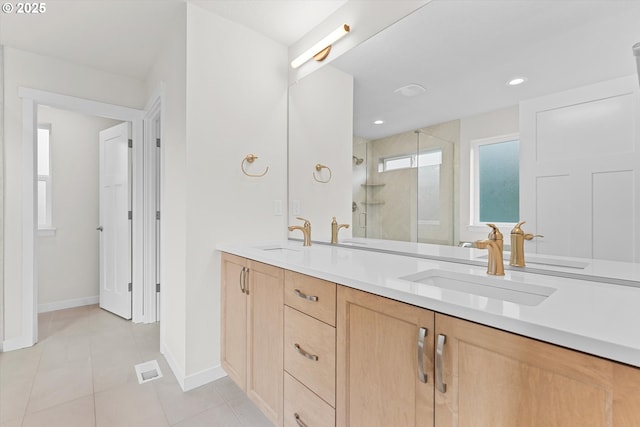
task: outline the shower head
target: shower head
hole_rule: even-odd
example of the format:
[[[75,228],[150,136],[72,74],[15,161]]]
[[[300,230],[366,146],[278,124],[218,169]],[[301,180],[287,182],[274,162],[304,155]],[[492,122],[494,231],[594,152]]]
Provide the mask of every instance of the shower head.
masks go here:
[[[639,84],[640,82],[640,42],[634,44],[632,48],[634,56],[636,57],[637,73],[638,71]]]
[[[359,165],[363,163],[364,159],[365,158],[359,158],[354,155],[353,157],[353,161],[355,165]]]

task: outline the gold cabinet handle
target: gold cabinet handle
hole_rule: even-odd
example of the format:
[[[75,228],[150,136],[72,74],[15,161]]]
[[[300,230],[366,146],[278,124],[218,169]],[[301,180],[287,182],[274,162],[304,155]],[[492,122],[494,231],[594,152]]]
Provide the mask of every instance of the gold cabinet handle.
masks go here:
[[[440,333],[438,336],[436,352],[435,359],[435,365],[436,387],[440,393],[446,393],[446,385],[443,380],[443,355],[444,345],[446,341],[446,336]]]
[[[313,361],[318,361],[319,359],[320,358],[316,355],[311,354],[305,351],[296,343],[294,346],[295,350],[301,355]]]
[[[308,300],[312,302],[316,302],[318,301],[318,297],[317,296],[307,295],[303,293],[298,289],[295,289],[294,291],[295,295],[301,298]]]
[[[294,413],[294,416],[296,424],[300,427],[307,427],[307,425],[303,422],[302,421],[298,413]]]
[[[426,328],[420,326],[418,334],[417,352],[418,366],[418,377],[419,381],[423,383],[427,383],[427,375],[424,369],[424,342],[428,332]]]

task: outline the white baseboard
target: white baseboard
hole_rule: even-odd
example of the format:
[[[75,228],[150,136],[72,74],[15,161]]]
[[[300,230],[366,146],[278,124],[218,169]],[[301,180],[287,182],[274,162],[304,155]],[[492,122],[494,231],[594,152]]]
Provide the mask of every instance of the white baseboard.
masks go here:
[[[1,351],[6,352],[25,348],[33,346],[33,342],[23,337],[16,337],[18,338],[9,339],[2,342]]]
[[[222,369],[221,365],[218,365],[187,376],[185,377],[183,390],[188,391],[196,388],[216,380],[223,377],[227,375],[225,371]]]
[[[53,302],[49,303],[39,304],[38,307],[38,313],[42,313],[59,310],[83,306],[88,305],[99,304],[99,296],[97,295],[95,296],[87,297]]]
[[[175,358],[167,346],[163,345],[160,350],[168,364],[180,386],[184,392],[184,379],[185,375],[183,371],[178,364]]]
[[[162,346],[161,351],[178,382],[181,388],[185,392],[191,390],[223,377],[227,375],[220,365],[210,368],[201,371],[187,376],[178,364],[169,349],[165,346]]]

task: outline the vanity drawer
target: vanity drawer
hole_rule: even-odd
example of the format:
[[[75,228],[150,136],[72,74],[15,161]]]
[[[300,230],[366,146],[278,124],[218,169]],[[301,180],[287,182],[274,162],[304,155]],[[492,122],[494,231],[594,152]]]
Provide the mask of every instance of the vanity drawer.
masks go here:
[[[284,364],[285,370],[332,406],[335,406],[335,385],[336,365],[335,357],[336,353],[335,328],[292,308],[285,306],[284,316],[285,320],[284,343]]]
[[[336,285],[337,284],[287,270],[285,272],[285,304],[333,326],[335,326],[336,312]]]
[[[285,372],[284,377],[284,427],[299,427],[298,419],[304,426],[312,427],[335,427],[335,409],[330,406],[297,380]]]

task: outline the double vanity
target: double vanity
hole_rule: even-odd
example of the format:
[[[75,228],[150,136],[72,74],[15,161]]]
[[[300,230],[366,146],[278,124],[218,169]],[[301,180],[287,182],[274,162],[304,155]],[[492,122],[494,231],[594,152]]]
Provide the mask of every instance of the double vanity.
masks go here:
[[[296,240],[250,245],[221,245],[222,259],[222,367],[276,426],[438,426],[640,426],[640,309],[640,288],[633,265],[609,283],[595,272],[624,264],[582,265],[576,260],[547,257],[549,262],[522,268],[505,267],[504,276],[487,275],[486,250],[407,244],[399,250],[399,242],[351,239],[339,245],[317,244],[306,246]]]

